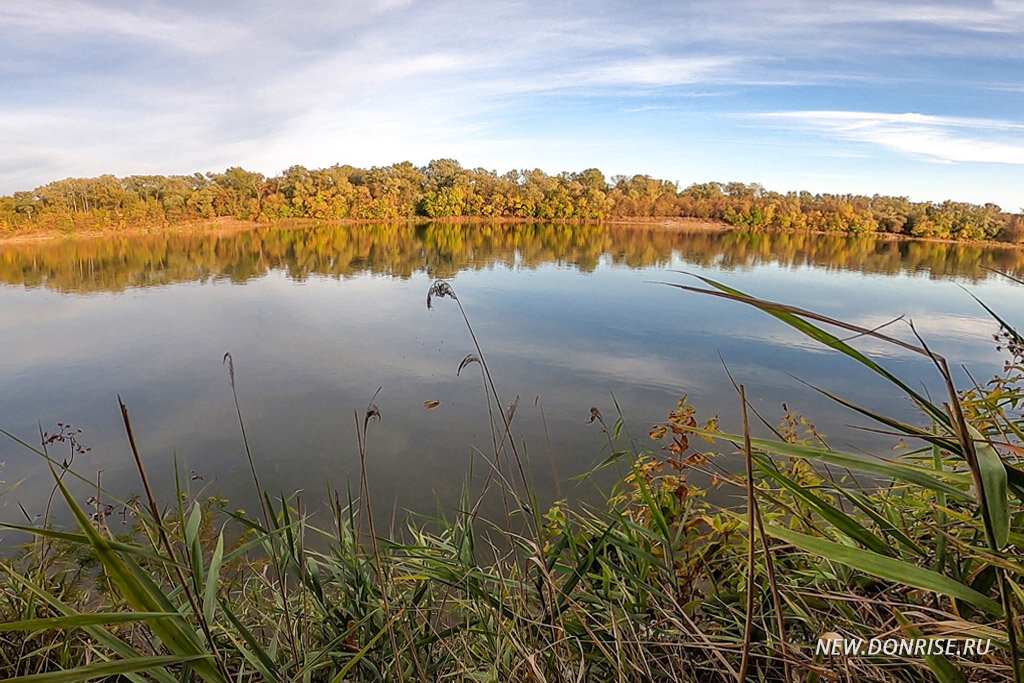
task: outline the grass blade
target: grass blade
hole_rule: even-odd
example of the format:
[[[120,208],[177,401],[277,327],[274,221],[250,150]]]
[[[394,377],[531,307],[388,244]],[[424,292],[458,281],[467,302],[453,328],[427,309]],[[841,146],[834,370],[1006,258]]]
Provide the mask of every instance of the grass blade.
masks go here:
[[[853,540],[858,542],[874,552],[884,555],[891,555],[891,551],[884,541],[844,512],[814,494],[805,487],[791,480],[776,469],[773,465],[766,462],[767,458],[755,455],[754,458],[762,472],[788,490],[795,496],[809,506],[823,518],[832,524],[834,528]]]
[[[24,676],[9,680],[24,683],[74,683],[108,676],[153,670],[176,664],[192,663],[212,657],[208,655],[198,655],[194,656],[168,656],[142,657],[135,659],[111,661],[60,671]]]
[[[864,365],[901,389],[936,420],[947,425],[949,419],[940,408],[874,361],[833,334],[810,323],[804,318],[809,318],[863,335],[877,338],[922,355],[931,355],[923,349],[871,330],[797,308],[756,298],[708,278],[700,276],[693,276],[720,291],[717,292],[671,283],[666,284],[683,290],[723,297],[751,305],[769,314],[820,343],[844,354]]]
[[[222,611],[248,647],[239,649],[241,653],[268,682],[277,683],[281,680],[277,673],[277,668],[273,660],[249,629],[243,624],[233,612],[225,601],[221,598],[220,602]]]
[[[969,476],[950,472],[941,473],[902,463],[872,458],[864,456],[780,441],[752,438],[751,443],[758,451],[789,457],[796,457],[866,472],[887,478],[912,484],[943,493],[961,500],[974,500],[965,490],[973,482]],[[696,428],[689,428],[695,434],[737,443],[742,442],[743,436]]]
[[[91,545],[89,538],[85,535],[42,527],[27,526],[0,522],[0,527],[27,533],[42,537],[57,539],[83,545]],[[130,553],[158,563],[171,563],[170,558],[147,549],[141,546],[108,539],[108,543],[112,549],[120,553]]]
[[[962,672],[956,667],[944,655],[924,654],[924,659],[940,683],[966,683],[967,681]],[[899,623],[904,634],[910,638],[919,639],[923,637],[922,632],[899,611],[895,611],[894,615]]]
[[[152,619],[178,616],[177,613],[157,612],[150,613],[142,612],[92,612],[54,617],[22,620],[0,624],[0,632],[7,631],[31,631],[49,629],[55,629],[78,628],[88,626],[143,621]]]
[[[991,444],[972,425],[967,425],[968,431],[975,444],[975,450],[981,483],[984,490],[984,500],[991,523],[996,551],[1003,549],[1008,541],[1009,529],[1009,515],[1007,481],[1007,473],[1001,458]]]
[[[807,552],[883,579],[960,599],[998,617],[1003,616],[1003,609],[999,603],[955,580],[907,562],[801,533],[766,523],[765,528],[768,533]]]
[[[216,605],[216,594],[220,570],[224,551],[223,534],[219,535],[217,544],[207,572],[207,577],[203,597],[203,615],[207,623],[212,623],[213,619],[214,609]]]

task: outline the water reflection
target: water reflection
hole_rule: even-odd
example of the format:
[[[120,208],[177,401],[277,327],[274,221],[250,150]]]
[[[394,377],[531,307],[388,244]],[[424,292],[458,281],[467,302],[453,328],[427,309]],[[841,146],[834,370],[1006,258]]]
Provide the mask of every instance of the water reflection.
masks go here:
[[[473,322],[505,402],[521,397],[514,427],[543,500],[574,489],[566,480],[601,460],[606,437],[586,421],[595,403],[611,423],[621,405],[628,434],[644,445],[649,424],[664,417],[684,392],[707,415],[721,412],[724,426],[734,428],[737,400],[722,370],[723,360],[770,419],[780,418],[782,401],[808,414],[839,448],[877,449],[879,437],[846,426],[862,422],[795,381],[790,373],[864,404],[910,418],[912,408],[865,369],[821,349],[757,311],[651,283],[685,278],[672,270],[698,272],[758,294],[872,326],[906,314],[952,364],[967,363],[981,380],[1001,363],[987,335],[994,327],[960,286],[964,283],[996,309],[1015,317],[1020,287],[992,276],[988,268],[1022,273],[1024,252],[934,243],[891,242],[840,236],[689,232],[640,225],[313,225],[302,231],[270,227],[235,235],[191,234],[54,241],[0,246],[0,378],[0,426],[29,441],[61,420],[81,427],[92,453],[76,461],[83,473],[123,492],[138,489],[114,396],[120,393],[130,405],[148,469],[168,501],[175,460],[192,489],[226,496],[234,507],[254,506],[222,356],[228,350],[235,358],[241,404],[263,481],[274,490],[305,489],[308,502],[322,498],[328,483],[342,490],[358,476],[354,418],[377,388],[383,420],[370,426],[368,473],[382,508],[426,510],[455,506],[471,460],[486,477],[491,438],[479,374],[455,371],[472,346],[458,310],[447,300],[426,311],[425,294],[433,277],[450,278]],[[40,513],[51,488],[39,459],[6,440],[0,450],[6,482],[25,481],[11,494],[0,496],[0,519]],[[925,361],[880,348],[888,367],[916,385],[933,381]],[[82,500],[92,493],[81,483]]]
[[[464,270],[501,266],[533,269],[546,264],[569,264],[585,272],[592,272],[603,258],[635,269],[666,265],[675,254],[690,264],[728,270],[775,264],[789,267],[808,266],[883,274],[926,272],[935,277],[955,276],[976,280],[990,276],[990,270],[1024,274],[1024,250],[1006,247],[887,240],[868,236],[692,230],[637,225],[485,224],[430,223],[413,225],[403,223],[348,225],[310,223],[301,229],[270,227],[227,235],[205,232],[57,240],[0,244],[0,282],[77,293],[124,290],[129,288],[222,278],[241,283],[279,269],[300,280],[316,274],[343,277],[369,273],[407,278],[420,271],[436,278],[449,278]]]

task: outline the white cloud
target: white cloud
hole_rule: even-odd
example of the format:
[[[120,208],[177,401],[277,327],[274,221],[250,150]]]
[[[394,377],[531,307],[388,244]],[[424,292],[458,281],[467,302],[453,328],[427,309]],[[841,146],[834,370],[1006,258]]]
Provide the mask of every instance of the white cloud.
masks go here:
[[[729,34],[723,30],[731,20],[734,26],[733,35],[758,36],[763,40],[796,39],[794,47],[813,46],[824,48],[828,46],[872,45],[888,52],[921,53],[946,53],[959,51],[963,46],[956,41],[909,40],[915,32],[939,29],[953,31],[964,35],[974,33],[989,40],[1020,35],[1024,17],[1024,6],[1019,2],[883,2],[870,1],[831,3],[814,0],[767,2],[752,0],[739,3],[720,3],[714,16],[714,25],[726,39]],[[737,15],[751,19],[738,26]],[[906,40],[892,40],[897,35],[905,36]]]
[[[987,339],[998,330],[998,325],[990,319],[973,316],[918,311],[893,324],[889,324],[893,319],[878,315],[865,315],[850,321],[867,329],[877,329],[880,333],[900,339],[916,346],[920,345],[910,328],[910,323],[933,351],[946,355],[953,366],[961,362],[991,363],[997,355],[992,348],[977,342]],[[919,354],[872,337],[856,337],[850,342],[856,348],[872,356],[885,357],[922,358]]]
[[[757,117],[819,131],[843,139],[875,144],[896,150],[948,162],[971,162],[1013,164],[1024,164],[1024,124],[1014,121],[956,117],[932,116],[913,113],[900,114],[846,111],[788,111],[761,114]]]
[[[1024,18],[1024,4],[1012,1],[997,1],[980,4],[956,3],[867,3],[856,10],[857,15],[849,16],[848,21],[862,21],[866,20],[873,23],[883,23],[897,22],[911,24],[926,24],[961,30],[1011,34],[1020,32],[1020,26]]]
[[[632,86],[667,86],[700,83],[716,80],[733,69],[744,60],[734,57],[695,57],[689,58],[651,57],[624,60],[576,73],[573,79],[580,84]]]
[[[488,351],[493,355],[506,354],[517,359],[572,372],[581,377],[589,375],[613,380],[618,383],[644,387],[654,387],[678,391],[695,392],[707,384],[707,378],[698,376],[703,371],[714,374],[719,368],[715,365],[699,368],[693,365],[684,368],[679,366],[678,359],[653,356],[631,355],[621,349],[610,351],[582,348],[575,348],[571,354],[567,354],[562,346],[547,346],[533,342],[527,344],[517,339],[515,343],[499,340],[491,340]]]
[[[9,3],[0,9],[0,26],[12,30],[51,36],[73,34],[90,34],[103,37],[108,41],[113,37],[124,37],[171,47],[178,51],[212,54],[242,42],[245,32],[237,22],[195,17],[177,12],[164,12],[149,15],[100,6],[81,1],[65,2],[43,0],[30,3]]]

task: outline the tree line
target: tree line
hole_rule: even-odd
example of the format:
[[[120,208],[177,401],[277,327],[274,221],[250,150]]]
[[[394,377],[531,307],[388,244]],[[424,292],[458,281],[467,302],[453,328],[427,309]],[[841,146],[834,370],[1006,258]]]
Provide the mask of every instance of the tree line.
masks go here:
[[[506,172],[463,168],[457,161],[442,158],[419,168],[408,162],[366,169],[341,164],[317,170],[295,165],[273,178],[235,166],[220,173],[184,175],[136,175],[125,177],[70,178],[0,198],[0,230],[79,230],[120,228],[232,217],[244,220],[269,221],[288,218],[339,219],[369,219],[473,217],[502,217],[547,220],[569,219],[588,220],[649,217],[689,217],[723,222],[739,227],[857,233],[882,233],[963,239],[995,239],[1014,242],[1024,240],[1024,215],[1005,212],[994,204],[913,202],[904,197],[771,192],[757,184],[708,182],[680,189],[676,183],[643,175],[606,177],[597,169],[549,175],[538,169]]]

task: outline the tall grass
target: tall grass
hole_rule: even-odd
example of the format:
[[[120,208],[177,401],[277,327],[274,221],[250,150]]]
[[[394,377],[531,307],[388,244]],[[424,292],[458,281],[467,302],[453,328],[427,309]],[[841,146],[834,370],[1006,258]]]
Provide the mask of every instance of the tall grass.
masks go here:
[[[478,363],[493,428],[491,472],[482,490],[473,493],[468,478],[460,508],[447,517],[384,532],[373,523],[372,487],[364,466],[357,496],[330,492],[331,523],[315,524],[300,496],[273,495],[260,485],[258,462],[248,442],[230,357],[229,372],[243,443],[262,508],[256,518],[187,495],[179,472],[177,499],[160,505],[149,486],[141,448],[124,404],[121,411],[145,498],[121,503],[136,521],[129,532],[117,533],[100,505],[92,515],[69,491],[65,478],[80,476],[41,448],[21,442],[49,465],[58,495],[73,515],[76,529],[6,524],[37,539],[0,565],[0,673],[20,680],[243,681],[736,681],[740,680],[1019,681],[1024,572],[1024,415],[1024,339],[999,318],[1011,358],[1003,377],[958,390],[945,361],[920,340],[915,345],[795,308],[754,298],[709,279],[703,287],[677,286],[760,308],[815,340],[871,368],[921,408],[920,424],[904,422],[820,391],[914,445],[896,459],[833,451],[806,420],[791,414],[779,426],[757,411],[736,383],[743,432],[730,435],[683,399],[652,431],[650,449],[629,442],[595,410],[594,420],[608,435],[607,463],[623,464],[626,474],[604,505],[557,503],[541,514],[529,483],[529,467],[513,439],[515,403],[504,405],[466,311],[458,304],[475,350],[458,369]],[[814,650],[825,631],[845,637],[991,637],[993,650],[975,657],[823,657]],[[837,329],[899,345],[932,361],[947,393],[940,402],[923,395],[829,330]],[[696,471],[743,498],[745,509],[714,505],[691,475]],[[375,399],[356,418],[360,462],[364,464],[380,412]],[[485,519],[480,502],[497,488],[505,501],[503,519]],[[435,283],[427,298],[459,299],[448,283]],[[722,466],[722,457],[741,454],[746,470],[737,474]],[[97,483],[97,499],[117,500]]]

